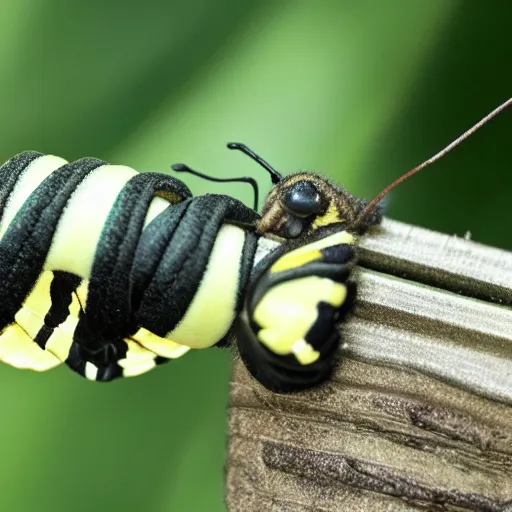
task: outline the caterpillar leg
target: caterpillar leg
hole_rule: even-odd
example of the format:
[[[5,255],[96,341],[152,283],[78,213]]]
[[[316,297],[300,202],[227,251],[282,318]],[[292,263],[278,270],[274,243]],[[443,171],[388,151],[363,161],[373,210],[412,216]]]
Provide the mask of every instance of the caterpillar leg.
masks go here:
[[[70,369],[85,378],[100,382],[108,382],[118,378],[138,376],[151,370],[158,366],[182,355],[188,351],[189,347],[184,347],[176,353],[175,357],[171,358],[162,357],[144,347],[132,339],[123,339],[118,341],[103,343],[102,347],[94,351],[84,350],[77,344],[73,344],[66,362]]]
[[[86,379],[102,382],[108,382],[117,378],[138,376],[151,370],[156,367],[169,361],[180,357],[188,352],[191,348],[173,342],[167,339],[161,338],[142,328],[135,335],[122,339],[103,341],[93,344],[89,338],[82,342],[76,339],[71,345],[66,364],[74,371]]]
[[[345,231],[334,232],[331,228],[317,233],[290,251],[290,245],[273,253],[259,264],[248,292],[244,311],[238,324],[238,345],[241,356],[252,375],[273,392],[291,392],[310,388],[324,381],[329,377],[336,362],[340,339],[336,326],[350,308],[355,292],[355,285],[349,280],[350,270],[354,261],[352,246],[354,237]]]
[[[68,350],[65,356],[65,362],[69,368],[81,376],[93,381],[108,382],[123,377],[129,377],[141,375],[170,360],[179,358],[191,349],[167,339],[161,338],[143,328],[139,328],[133,335],[124,337],[106,338],[92,332],[89,325],[86,305],[89,287],[89,281],[83,281],[74,294],[80,308],[73,311],[76,319],[69,341]]]

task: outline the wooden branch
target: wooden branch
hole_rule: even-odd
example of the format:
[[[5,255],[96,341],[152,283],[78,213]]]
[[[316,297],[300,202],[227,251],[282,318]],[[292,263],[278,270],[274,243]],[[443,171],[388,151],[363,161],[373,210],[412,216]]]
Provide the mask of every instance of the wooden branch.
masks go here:
[[[465,240],[386,220],[381,229],[362,241],[356,278],[359,283],[358,301],[353,316],[340,328],[344,341],[342,360],[331,382],[317,390],[285,396],[269,393],[250,377],[239,360],[235,363],[231,386],[228,454],[226,466],[226,499],[229,511],[264,512],[460,510],[512,511],[512,283],[512,254]]]

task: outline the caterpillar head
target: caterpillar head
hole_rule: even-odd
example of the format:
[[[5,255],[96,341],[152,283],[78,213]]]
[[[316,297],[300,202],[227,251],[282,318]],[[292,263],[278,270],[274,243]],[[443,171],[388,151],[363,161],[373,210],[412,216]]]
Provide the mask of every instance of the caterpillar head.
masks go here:
[[[268,163],[244,144],[235,142],[227,144],[229,149],[240,150],[266,169],[269,173],[274,186],[267,197],[262,210],[262,217],[257,226],[257,231],[261,234],[273,235],[285,239],[295,239],[302,236],[311,234],[320,227],[338,224],[340,228],[358,234],[364,234],[371,227],[382,222],[382,213],[380,205],[372,205],[371,211],[367,209],[370,202],[352,195],[347,190],[322,176],[313,172],[301,172],[283,176]]]
[[[367,232],[369,228],[381,222],[382,218],[381,208],[376,208],[359,223],[361,215],[369,203],[364,199],[358,198],[349,193],[346,189],[313,172],[301,172],[283,177],[273,188],[267,197],[262,212],[262,217],[258,224],[258,233],[272,234],[280,238],[291,239],[310,234],[321,227],[336,224],[342,225],[343,229],[360,234]]]

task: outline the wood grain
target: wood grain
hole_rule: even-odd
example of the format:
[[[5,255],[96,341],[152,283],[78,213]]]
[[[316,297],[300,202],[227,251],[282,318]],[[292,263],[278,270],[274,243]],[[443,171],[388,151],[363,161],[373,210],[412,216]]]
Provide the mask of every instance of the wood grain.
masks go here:
[[[226,500],[229,511],[262,512],[465,510],[512,512],[512,253],[388,220],[381,228],[360,242],[360,266],[355,273],[359,285],[357,307],[340,329],[344,342],[339,365],[331,382],[313,391],[284,396],[269,393],[250,377],[240,361],[235,362],[231,385],[228,454],[226,464]]]

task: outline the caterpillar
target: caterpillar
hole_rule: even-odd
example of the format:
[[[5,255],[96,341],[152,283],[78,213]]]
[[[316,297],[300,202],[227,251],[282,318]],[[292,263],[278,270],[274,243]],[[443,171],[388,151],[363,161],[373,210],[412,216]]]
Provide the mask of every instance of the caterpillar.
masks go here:
[[[241,143],[232,143],[227,146],[244,152],[269,171],[274,186],[263,204],[261,215],[257,214],[257,187],[251,178],[228,180],[206,177],[214,181],[247,181],[255,187],[255,208],[250,208],[230,196],[215,194],[193,197],[186,185],[171,175],[139,172],[90,157],[70,163],[59,157],[28,151],[13,157],[0,167],[0,338],[0,360],[11,366],[43,372],[63,363],[78,374],[90,380],[105,381],[142,374],[193,349],[230,345],[235,332],[239,353],[251,374],[268,389],[278,392],[293,392],[319,385],[328,378],[338,359],[340,336],[336,326],[350,310],[356,294],[356,284],[350,277],[355,261],[356,241],[382,220],[380,201],[393,187],[442,156],[511,103],[510,99],[432,158],[402,176],[371,201],[355,197],[340,186],[311,171],[283,176]],[[270,236],[283,243],[255,265],[259,244]],[[172,168],[205,176],[180,163]]]

